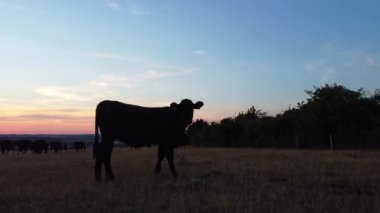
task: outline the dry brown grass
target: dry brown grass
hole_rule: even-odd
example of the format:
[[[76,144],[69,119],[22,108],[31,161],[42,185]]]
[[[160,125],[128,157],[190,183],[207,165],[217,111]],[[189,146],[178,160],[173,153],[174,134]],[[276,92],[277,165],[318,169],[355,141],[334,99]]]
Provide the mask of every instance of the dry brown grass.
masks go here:
[[[340,151],[332,153],[328,151],[259,150],[251,149],[208,149],[190,148],[176,150],[176,164],[179,175],[177,180],[172,179],[166,162],[164,162],[161,175],[157,177],[152,174],[156,158],[156,148],[139,150],[127,149],[115,149],[112,162],[116,179],[111,182],[95,183],[93,176],[93,160],[90,152],[83,153],[67,152],[60,154],[53,153],[36,155],[29,153],[25,155],[0,155],[0,212],[378,212],[380,208],[380,152]]]

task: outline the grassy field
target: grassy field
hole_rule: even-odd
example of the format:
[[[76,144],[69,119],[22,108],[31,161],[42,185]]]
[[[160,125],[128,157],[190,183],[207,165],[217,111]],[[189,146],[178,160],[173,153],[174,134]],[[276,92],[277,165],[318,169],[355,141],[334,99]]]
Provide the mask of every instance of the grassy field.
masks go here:
[[[156,160],[156,148],[148,149],[139,150],[129,149],[114,149],[112,163],[116,179],[111,182],[95,183],[93,176],[93,161],[91,152],[79,153],[72,151],[57,154],[53,153],[36,155],[29,153],[22,155],[0,155],[0,212],[346,212],[380,212],[380,152],[342,151],[333,152],[325,151],[268,150],[242,149],[212,149],[190,148],[176,150],[176,164],[179,175],[175,181],[171,176],[166,161],[163,164],[161,175],[157,177],[152,174]]]

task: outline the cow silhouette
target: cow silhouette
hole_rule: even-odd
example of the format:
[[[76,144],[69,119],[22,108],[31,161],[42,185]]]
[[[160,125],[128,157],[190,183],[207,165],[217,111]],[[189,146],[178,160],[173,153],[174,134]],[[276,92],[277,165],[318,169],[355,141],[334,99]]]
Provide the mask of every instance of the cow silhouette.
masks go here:
[[[37,140],[32,142],[31,143],[30,148],[32,152],[33,153],[37,154],[42,153],[47,153],[49,149],[49,144],[44,140]]]
[[[15,145],[14,141],[6,140],[4,141],[0,141],[0,146],[2,154],[8,154],[11,150],[13,154],[14,152]]]
[[[51,142],[49,143],[50,149],[50,150],[54,150],[55,153],[62,152],[62,143],[60,142]]]
[[[152,144],[158,144],[158,159],[155,168],[155,174],[159,174],[161,169],[161,162],[166,157],[173,177],[178,176],[174,164],[174,153],[173,149],[184,143],[186,127],[192,122],[194,109],[199,109],[203,106],[203,102],[198,101],[195,105],[191,100],[185,99],[178,104],[173,102],[169,107],[161,107],[151,108],[127,104],[115,101],[106,100],[99,103],[96,108],[94,153],[95,161],[95,176],[96,180],[101,180],[101,174],[102,164],[104,164],[107,179],[113,179],[114,177],[111,167],[110,162],[113,146],[113,141],[117,139],[134,147],[148,146]],[[99,129],[101,133],[101,141],[99,144]]]
[[[84,142],[77,141],[79,142],[74,142],[73,144],[74,148],[77,152],[82,151],[80,152],[85,152],[86,146]]]
[[[21,153],[25,154],[28,150],[30,147],[31,149],[31,143],[33,143],[29,140],[17,140],[19,141],[15,141],[15,145],[17,148],[17,153]]]

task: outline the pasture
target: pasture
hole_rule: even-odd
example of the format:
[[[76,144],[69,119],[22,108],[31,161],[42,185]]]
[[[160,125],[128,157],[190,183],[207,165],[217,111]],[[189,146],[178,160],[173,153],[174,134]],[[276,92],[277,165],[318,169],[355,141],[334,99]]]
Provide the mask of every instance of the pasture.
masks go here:
[[[115,181],[98,183],[94,181],[94,162],[91,151],[82,152],[66,151],[62,153],[32,154],[16,154],[0,155],[0,212],[346,212],[378,212],[380,208],[380,152],[348,151],[322,151],[255,149],[216,149],[188,148],[175,150],[175,162],[179,176],[176,180],[172,178],[166,161],[163,162],[161,176],[154,176],[153,171],[156,161],[157,147],[139,149],[117,148],[113,151],[112,163],[115,176]]]

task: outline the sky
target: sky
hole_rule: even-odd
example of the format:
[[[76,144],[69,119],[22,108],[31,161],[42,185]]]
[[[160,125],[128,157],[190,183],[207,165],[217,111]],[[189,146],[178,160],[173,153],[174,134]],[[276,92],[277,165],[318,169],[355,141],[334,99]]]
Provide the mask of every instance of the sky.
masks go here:
[[[371,93],[380,86],[380,1],[376,0],[195,0],[188,1],[168,0],[155,1],[132,0],[0,0],[0,134],[42,134],[73,134],[94,132],[94,116],[97,103],[105,99],[150,107],[166,106],[186,98],[204,102],[204,107],[195,111],[194,119],[202,118],[208,121],[218,121],[227,117],[233,117],[253,106],[274,116],[308,98],[304,90],[312,90],[314,86],[336,83],[354,90],[362,88]]]

